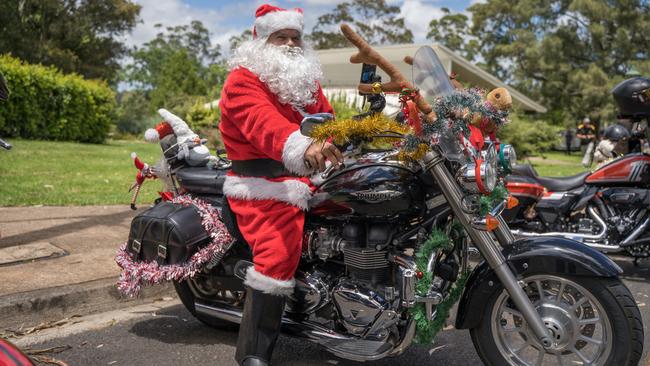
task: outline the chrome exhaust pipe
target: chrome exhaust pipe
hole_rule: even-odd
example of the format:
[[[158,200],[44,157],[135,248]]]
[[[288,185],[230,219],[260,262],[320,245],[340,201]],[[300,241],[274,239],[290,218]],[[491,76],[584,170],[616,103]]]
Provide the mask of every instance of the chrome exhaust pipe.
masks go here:
[[[594,207],[588,207],[587,211],[590,217],[596,221],[601,228],[600,232],[596,234],[589,234],[565,232],[551,232],[545,233],[527,232],[519,230],[512,230],[513,235],[523,237],[536,237],[540,236],[553,237],[562,237],[579,241],[595,249],[614,252],[622,251],[624,249],[617,245],[607,245],[589,242],[592,241],[599,241],[605,238],[607,231],[607,227],[605,222],[596,211]]]
[[[620,242],[620,246],[624,247],[627,246],[634,244],[634,242],[638,236],[642,234],[647,228],[650,223],[650,215],[649,213],[643,223],[639,226],[628,236],[623,240]]]
[[[402,353],[410,346],[414,339],[416,323],[412,320],[406,325],[403,337],[397,345],[387,343],[381,348],[381,352],[373,354],[363,354],[351,352],[354,348],[349,345],[356,343],[363,344],[366,340],[337,333],[318,324],[311,322],[298,322],[283,316],[282,321],[282,332],[288,335],[303,338],[321,345],[330,352],[342,358],[360,362],[367,361],[373,361],[384,358],[388,356],[396,356]],[[241,324],[242,312],[238,309],[229,307],[225,305],[221,308],[195,302],[195,311],[199,314],[238,324]],[[337,345],[344,345],[344,347],[337,347]]]

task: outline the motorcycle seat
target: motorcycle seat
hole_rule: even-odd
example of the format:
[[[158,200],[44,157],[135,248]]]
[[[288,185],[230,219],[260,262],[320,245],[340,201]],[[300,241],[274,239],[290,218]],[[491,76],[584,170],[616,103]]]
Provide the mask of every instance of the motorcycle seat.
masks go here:
[[[223,195],[223,185],[228,169],[215,169],[205,166],[202,167],[183,167],[176,172],[176,177],[180,185],[188,191],[195,193],[202,194]]]
[[[534,168],[529,164],[516,164],[512,169],[512,175],[523,176],[532,177],[536,177],[539,175],[538,174]]]
[[[535,180],[549,191],[554,192],[559,192],[568,191],[573,189],[579,187],[584,184],[586,177],[591,173],[587,171],[573,176],[565,177],[544,177],[538,176],[534,177]]]

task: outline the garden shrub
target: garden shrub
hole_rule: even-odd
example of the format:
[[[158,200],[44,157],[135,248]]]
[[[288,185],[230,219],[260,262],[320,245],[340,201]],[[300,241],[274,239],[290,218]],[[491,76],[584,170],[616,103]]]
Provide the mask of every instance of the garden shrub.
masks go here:
[[[559,138],[558,132],[562,130],[562,127],[554,126],[542,120],[536,120],[529,116],[512,113],[510,116],[510,122],[504,125],[499,132],[498,136],[502,142],[512,144],[520,157],[541,154],[552,149],[557,142]]]
[[[11,92],[9,102],[0,104],[0,137],[20,137],[28,139],[59,140],[100,143],[107,137],[115,113],[115,94],[105,82],[86,80],[75,74],[64,74],[54,68],[37,65],[30,65],[8,55],[1,55],[0,60],[0,71],[5,77]]]

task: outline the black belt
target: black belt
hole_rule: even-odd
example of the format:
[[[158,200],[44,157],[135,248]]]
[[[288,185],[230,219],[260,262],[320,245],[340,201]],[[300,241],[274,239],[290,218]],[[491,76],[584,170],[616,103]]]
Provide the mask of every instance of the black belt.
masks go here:
[[[273,178],[291,176],[296,176],[289,172],[282,163],[272,159],[250,159],[248,160],[232,160],[232,170],[235,174],[254,177],[262,177]]]

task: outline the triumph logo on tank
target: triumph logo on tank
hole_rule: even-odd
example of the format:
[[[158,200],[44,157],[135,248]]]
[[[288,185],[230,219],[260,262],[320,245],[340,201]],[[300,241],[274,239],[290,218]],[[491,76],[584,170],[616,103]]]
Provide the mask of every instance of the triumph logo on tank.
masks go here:
[[[403,192],[394,191],[390,190],[376,191],[366,190],[368,191],[364,191],[354,192],[350,194],[360,200],[370,203],[377,203],[391,200],[396,198],[402,196]]]

